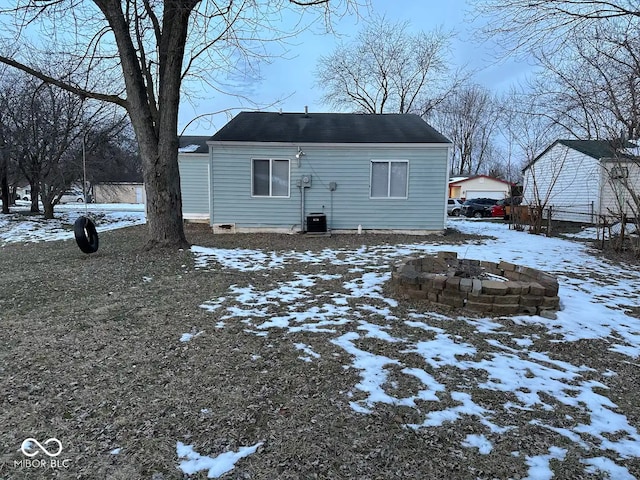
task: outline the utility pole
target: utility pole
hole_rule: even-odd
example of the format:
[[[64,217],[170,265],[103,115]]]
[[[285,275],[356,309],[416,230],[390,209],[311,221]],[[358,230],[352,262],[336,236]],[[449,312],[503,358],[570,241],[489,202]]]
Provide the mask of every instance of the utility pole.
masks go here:
[[[4,126],[2,121],[0,118],[0,188],[1,192],[0,197],[2,201],[2,214],[10,214],[9,206],[10,204],[10,198],[8,180],[8,165],[6,153],[6,146],[7,146],[4,134]]]

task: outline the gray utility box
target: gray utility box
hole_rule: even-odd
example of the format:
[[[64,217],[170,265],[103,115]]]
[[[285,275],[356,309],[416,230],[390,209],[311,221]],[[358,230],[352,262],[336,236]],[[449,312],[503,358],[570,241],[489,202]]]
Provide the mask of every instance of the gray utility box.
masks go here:
[[[307,217],[307,232],[312,233],[327,233],[327,226],[326,215],[323,213],[310,213]]]

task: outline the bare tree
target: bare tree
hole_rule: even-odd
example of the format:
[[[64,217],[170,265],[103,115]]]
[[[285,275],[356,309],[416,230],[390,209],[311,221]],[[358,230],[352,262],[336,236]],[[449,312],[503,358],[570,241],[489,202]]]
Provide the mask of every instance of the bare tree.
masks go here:
[[[334,108],[366,113],[411,113],[426,114],[444,98],[452,83],[447,77],[449,70],[447,58],[452,35],[439,30],[414,34],[409,33],[409,22],[391,22],[382,17],[375,17],[357,36],[353,42],[340,45],[329,55],[320,57],[316,68],[317,83],[325,92],[323,101]]]
[[[555,141],[562,130],[557,126],[553,116],[549,114],[549,107],[544,96],[535,90],[525,91],[513,88],[497,100],[499,106],[500,118],[498,125],[499,131],[507,146],[505,162],[512,173],[510,179],[514,181],[521,176],[521,169],[532,162],[545,148]]]
[[[14,75],[12,85],[6,85],[0,95],[0,103],[6,113],[6,124],[11,140],[6,149],[30,184],[31,190],[31,211],[39,212],[38,199],[42,202],[45,218],[53,218],[54,208],[64,191],[82,178],[82,150],[93,152],[101,142],[121,129],[122,117],[108,104],[97,104],[82,99],[74,94],[25,75]]]
[[[432,112],[429,118],[435,127],[440,129],[453,143],[451,165],[451,170],[454,175],[468,175],[488,172],[491,167],[495,168],[496,151],[494,141],[496,136],[499,113],[491,93],[485,88],[474,84],[464,85],[450,93]]]
[[[219,2],[212,0],[25,0],[0,10],[0,17],[4,22],[6,53],[0,56],[0,61],[81,96],[117,104],[128,112],[138,141],[147,197],[148,248],[159,246],[187,246],[183,225],[177,153],[178,149],[177,126],[182,81],[190,71],[208,77],[221,69],[227,71],[248,59],[266,54],[264,40],[276,41],[286,36],[276,25],[283,17],[285,9],[303,7],[318,10],[328,18],[333,13],[356,5],[357,0],[293,0],[231,1]],[[26,49],[27,30],[31,36],[39,26],[48,36],[47,41],[59,43],[43,49],[71,52],[67,60],[75,60],[75,68],[58,74],[46,74],[30,62],[38,48]],[[97,77],[111,79],[108,83],[96,84]],[[15,49],[16,37],[21,48]],[[208,58],[209,62],[198,62]]]
[[[543,47],[548,51],[554,52],[564,47],[566,40],[572,36],[580,35],[595,23],[610,20],[624,20],[634,22],[640,21],[640,4],[634,0],[471,0],[478,13],[488,19],[483,33],[492,36],[499,36],[503,45],[510,51],[529,51],[533,48]]]
[[[524,175],[523,190],[523,195],[524,203],[529,206],[530,218],[530,229],[532,233],[540,234],[542,230],[544,213],[548,208],[556,190],[556,186],[566,171],[565,166],[567,162],[569,149],[564,146],[560,146],[554,153],[553,161],[547,161],[542,164],[534,160],[525,166],[523,170]]]

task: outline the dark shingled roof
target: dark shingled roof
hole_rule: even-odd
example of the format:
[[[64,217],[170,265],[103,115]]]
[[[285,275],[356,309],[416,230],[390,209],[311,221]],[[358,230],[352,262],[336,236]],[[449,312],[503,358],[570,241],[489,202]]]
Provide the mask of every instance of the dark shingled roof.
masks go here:
[[[631,158],[631,156],[619,151],[620,145],[614,145],[611,141],[605,140],[560,140],[557,142],[592,157],[596,159],[619,157],[620,158],[628,157]],[[636,146],[626,141],[625,148],[635,147]]]
[[[309,113],[241,112],[216,133],[210,140],[215,141],[308,143],[451,143],[448,139],[438,132],[416,115],[410,114],[360,114],[338,113]]]
[[[179,137],[179,153],[208,153],[208,146],[206,143],[209,138],[208,136],[195,136],[183,135]]]
[[[597,140],[573,140],[559,139],[554,142],[541,153],[525,166],[522,170],[523,173],[529,168],[557,144],[561,144],[567,147],[580,152],[597,160],[608,159],[636,159],[633,155],[623,152],[620,148],[630,149],[637,148],[636,144],[627,141],[622,147],[621,141]]]

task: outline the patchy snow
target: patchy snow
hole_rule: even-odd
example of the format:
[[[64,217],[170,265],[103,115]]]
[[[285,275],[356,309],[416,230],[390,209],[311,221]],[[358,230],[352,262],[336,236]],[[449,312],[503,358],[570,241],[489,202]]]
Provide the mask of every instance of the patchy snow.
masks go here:
[[[214,313],[215,322],[246,324],[245,333],[266,337],[313,332],[316,344],[324,337],[334,356],[348,354],[344,368],[357,370],[359,379],[344,395],[353,411],[366,415],[375,412],[379,404],[413,408],[422,420],[406,425],[414,430],[472,418],[478,422],[478,433],[467,435],[461,444],[483,455],[496,455],[492,440],[518,426],[505,420],[522,412],[553,412],[559,405],[572,411],[562,424],[534,415],[529,423],[549,431],[549,452],[541,455],[523,450],[517,454],[528,467],[528,479],[553,478],[552,461],[564,462],[567,450],[554,446],[554,442],[573,442],[581,451],[586,473],[599,472],[619,479],[631,474],[614,460],[639,457],[640,433],[607,394],[607,381],[617,374],[611,370],[598,372],[581,361],[572,364],[535,347],[544,342],[539,333],[541,328],[547,331],[552,342],[573,342],[581,340],[605,340],[610,351],[635,359],[640,356],[640,332],[635,319],[626,315],[627,309],[640,307],[640,272],[591,255],[587,245],[566,239],[540,237],[510,230],[504,224],[459,220],[451,222],[460,231],[489,237],[460,245],[434,245],[417,239],[415,244],[362,246],[354,249],[326,249],[314,254],[307,252],[275,252],[241,249],[192,248],[199,269],[258,271],[281,268],[287,265],[319,273],[294,274],[290,279],[263,289],[249,283],[231,285],[223,298],[203,300],[202,307]],[[383,287],[390,277],[390,265],[398,259],[411,254],[432,254],[442,250],[455,251],[462,258],[509,261],[546,271],[558,277],[562,309],[554,320],[536,316],[515,316],[504,322],[499,318],[474,318],[416,311],[399,315],[397,301],[385,296]],[[501,407],[491,411],[475,398],[473,391],[493,392],[496,399],[503,399]],[[347,266],[343,278],[327,277],[321,267],[326,264]],[[452,322],[463,322],[474,330],[474,338],[465,338],[451,330]],[[303,351],[305,363],[316,359],[306,343],[294,342],[293,348]],[[414,391],[397,393],[398,378],[403,377]],[[388,346],[382,356],[366,342],[377,342]],[[509,327],[513,321],[520,329],[516,336]],[[614,458],[598,456],[598,452],[609,452]]]
[[[616,464],[608,458],[604,457],[597,457],[593,458],[583,459],[580,462],[589,466],[584,470],[588,473],[594,474],[601,473],[607,474],[609,479],[616,480],[636,480],[635,476],[631,475],[627,469]]]
[[[484,455],[488,455],[492,451],[493,447],[490,441],[483,435],[467,435],[466,439],[462,444],[462,446],[473,448],[477,448],[480,454]]]
[[[292,350],[301,352],[300,360],[321,367],[319,350],[329,358],[342,359],[344,368],[356,372],[357,380],[341,394],[356,413],[366,415],[390,405],[413,409],[413,421],[405,427],[418,430],[464,419],[476,427],[462,439],[461,446],[483,455],[497,455],[499,435],[521,428],[514,419],[526,415],[528,425],[548,432],[547,451],[528,451],[526,445],[509,455],[522,461],[530,480],[553,479],[553,465],[570,457],[565,446],[572,443],[585,470],[575,475],[596,475],[625,480],[635,477],[619,462],[640,457],[640,434],[609,392],[609,383],[619,375],[615,368],[598,371],[586,363],[590,359],[560,360],[544,349],[552,342],[602,341],[608,350],[637,365],[640,354],[640,332],[637,319],[626,315],[630,308],[640,308],[640,272],[589,254],[588,245],[569,239],[547,238],[509,230],[505,224],[452,218],[451,225],[466,233],[483,235],[487,238],[460,245],[435,245],[419,239],[403,245],[377,245],[307,252],[191,247],[199,270],[265,272],[291,266],[296,273],[281,282],[252,284],[250,278],[230,285],[222,297],[196,299],[201,308],[209,312],[215,329],[241,324],[243,333],[263,337],[267,346],[272,338],[289,337]],[[384,293],[392,262],[411,254],[432,254],[444,250],[457,252],[460,258],[507,261],[540,269],[558,276],[562,309],[553,320],[537,316],[475,318],[420,311],[406,311]],[[0,216],[0,244],[73,238],[71,227],[76,217],[84,214],[84,204],[59,207],[56,221],[44,222],[36,217]],[[180,469],[187,475],[205,470],[211,479],[230,471],[238,460],[256,452],[261,443],[215,457],[201,455],[190,446],[177,442]],[[98,231],[145,222],[142,206],[133,206],[124,213],[112,206],[90,205],[91,213],[99,218]],[[344,266],[343,275],[329,274],[322,268],[328,264]],[[179,338],[184,343],[203,333],[195,329]],[[561,407],[564,411],[560,419],[550,414]],[[482,400],[489,395],[494,401],[490,407]]]
[[[294,345],[296,349],[300,350],[306,354],[306,356],[302,356],[298,357],[300,359],[306,362],[311,362],[315,359],[322,357],[318,353],[314,351],[310,346],[303,343],[295,343]]]
[[[554,475],[549,465],[550,459],[564,460],[567,452],[566,449],[562,449],[554,446],[549,448],[549,454],[527,457],[526,462],[529,467],[528,475],[524,480],[551,480]]]
[[[24,205],[11,208],[12,213],[8,215],[0,215],[0,247],[10,243],[23,243],[74,239],[73,225],[78,216],[88,216],[95,222],[98,233],[146,223],[144,205],[136,204],[88,204],[85,211],[85,204],[64,204],[55,207],[55,218],[50,220],[44,220],[42,215],[36,215],[28,214],[29,207]]]
[[[183,333],[180,339],[180,342],[188,342],[192,340],[194,338],[199,336],[204,333],[206,333],[204,331],[200,331],[196,333]]]
[[[261,442],[249,447],[242,447],[236,452],[231,451],[223,453],[215,457],[205,456],[196,452],[191,445],[186,445],[181,442],[177,442],[176,452],[179,459],[186,459],[179,462],[179,469],[188,476],[207,469],[207,478],[218,478],[230,471],[235,467],[235,463],[239,460],[255,453],[262,444]]]

